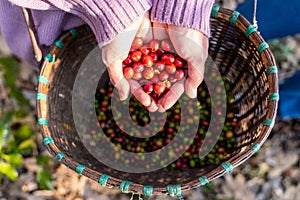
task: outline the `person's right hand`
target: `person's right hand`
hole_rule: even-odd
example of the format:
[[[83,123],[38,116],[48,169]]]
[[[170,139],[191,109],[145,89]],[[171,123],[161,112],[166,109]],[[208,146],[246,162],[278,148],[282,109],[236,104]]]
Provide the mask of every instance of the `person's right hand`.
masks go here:
[[[133,41],[135,37],[141,37],[145,42],[149,42],[152,38],[152,34],[151,23],[149,18],[149,14],[148,12],[137,20],[129,27],[122,33],[118,35],[109,43],[102,48],[102,57],[103,61],[106,65],[112,84],[118,89],[119,95],[120,100],[124,100],[128,98],[130,92],[136,97],[138,101],[142,103],[149,111],[153,112],[157,110],[158,108],[156,104],[149,95],[145,93],[143,89],[137,81],[133,80],[126,80],[123,75],[122,66],[122,62],[127,56],[130,50]]]
[[[153,30],[154,38],[159,40],[169,38],[171,41],[177,54],[188,62],[188,75],[186,80],[183,80],[176,83],[171,87],[169,92],[162,97],[158,102],[158,109],[161,113],[172,107],[184,92],[191,98],[197,98],[197,89],[203,80],[205,65],[204,67],[208,54],[208,48],[209,44],[208,37],[201,32],[196,30],[184,27],[156,22],[153,22]]]

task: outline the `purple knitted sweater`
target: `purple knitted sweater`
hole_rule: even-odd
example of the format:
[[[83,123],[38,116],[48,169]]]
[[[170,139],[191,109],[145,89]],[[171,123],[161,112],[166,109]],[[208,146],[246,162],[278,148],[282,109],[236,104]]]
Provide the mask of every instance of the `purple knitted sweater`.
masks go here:
[[[36,65],[29,37],[22,14],[20,6],[26,7],[32,9],[32,13],[38,36],[39,42],[44,53],[47,49],[62,32],[77,26],[87,23],[92,29],[95,34],[100,47],[112,40],[115,36],[123,31],[135,20],[149,10],[151,13],[151,20],[155,21],[183,26],[198,30],[209,36],[209,21],[211,9],[215,0],[25,0],[0,0],[0,29],[8,45],[15,54],[32,65]]]

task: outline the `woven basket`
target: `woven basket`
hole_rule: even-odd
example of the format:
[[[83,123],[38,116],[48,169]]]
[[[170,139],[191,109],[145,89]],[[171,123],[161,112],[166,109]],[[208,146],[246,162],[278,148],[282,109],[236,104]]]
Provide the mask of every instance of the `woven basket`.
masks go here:
[[[80,66],[88,53],[97,45],[95,38],[91,30],[86,26],[73,29],[61,36],[50,49],[43,62],[38,81],[37,106],[38,122],[41,128],[45,144],[52,155],[59,161],[73,170],[98,182],[103,186],[120,188],[124,192],[148,195],[160,195],[164,194],[181,197],[181,192],[201,186],[231,171],[254,154],[266,140],[274,124],[279,97],[278,92],[278,85],[277,70],[273,56],[267,44],[254,27],[242,15],[237,12],[215,6],[212,11],[211,24],[211,34],[209,50],[209,54],[216,64],[220,72],[225,75],[230,87],[226,94],[236,97],[227,109],[236,115],[238,125],[234,131],[235,142],[233,151],[222,162],[197,168],[184,170],[167,168],[161,169],[154,172],[139,174],[122,172],[106,166],[90,154],[83,144],[76,130],[72,114],[72,95],[77,95],[72,91],[75,79]]]

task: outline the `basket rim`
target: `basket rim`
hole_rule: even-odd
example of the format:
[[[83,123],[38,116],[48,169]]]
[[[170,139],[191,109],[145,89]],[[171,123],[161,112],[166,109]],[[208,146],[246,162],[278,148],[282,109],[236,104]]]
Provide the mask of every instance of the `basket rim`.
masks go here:
[[[49,73],[46,73],[53,68],[53,64],[55,60],[55,56],[62,48],[58,42],[51,46],[49,53],[46,55],[42,64],[38,80],[37,91],[37,100],[36,107],[38,120],[44,140],[44,142],[49,152],[56,158],[58,162],[62,163],[78,173],[88,177],[98,182],[103,186],[110,187],[119,187],[124,192],[121,185],[127,183],[129,187],[125,192],[129,192],[137,194],[147,194],[148,189],[150,188],[151,194],[147,195],[163,195],[161,194],[172,195],[169,189],[178,191],[174,196],[180,196],[182,191],[193,189],[202,186],[215,179],[228,173],[232,172],[233,169],[241,164],[257,152],[267,139],[274,125],[277,112],[279,96],[278,77],[276,64],[272,53],[268,45],[256,29],[246,18],[236,11],[231,10],[217,6],[213,6],[211,17],[217,19],[222,19],[244,32],[257,49],[261,56],[262,61],[267,71],[269,87],[269,102],[268,104],[266,118],[263,124],[264,125],[259,136],[253,144],[247,147],[242,151],[221,164],[217,167],[202,177],[197,177],[191,182],[163,187],[145,186],[138,183],[133,183],[113,177],[106,177],[108,176],[83,165],[85,163],[78,163],[67,156],[57,147],[51,137],[51,133],[48,126],[47,115],[47,102],[45,101],[48,93],[48,79]],[[76,37],[82,27],[71,29],[71,30],[59,37],[57,41],[72,40]],[[104,183],[101,183],[100,179],[105,179]]]

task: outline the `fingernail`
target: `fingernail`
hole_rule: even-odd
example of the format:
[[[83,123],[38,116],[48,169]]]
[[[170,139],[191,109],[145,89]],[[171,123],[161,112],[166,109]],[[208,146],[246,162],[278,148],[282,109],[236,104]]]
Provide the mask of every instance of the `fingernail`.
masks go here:
[[[187,92],[186,90],[187,95],[191,98],[196,98],[197,96],[197,88],[193,89],[195,88],[192,88],[189,82],[186,82],[186,85],[187,89],[186,87]]]
[[[156,104],[151,103],[150,107],[148,107],[148,111],[150,112],[154,112],[158,110],[158,106],[157,108]]]
[[[190,92],[191,90],[190,98],[196,98],[197,96],[197,89],[191,89]]]
[[[159,104],[158,107],[158,112],[162,112],[161,113],[165,112],[165,110],[162,105]]]
[[[123,91],[119,91],[119,97],[121,101],[123,101],[127,99],[128,95],[128,94]]]

